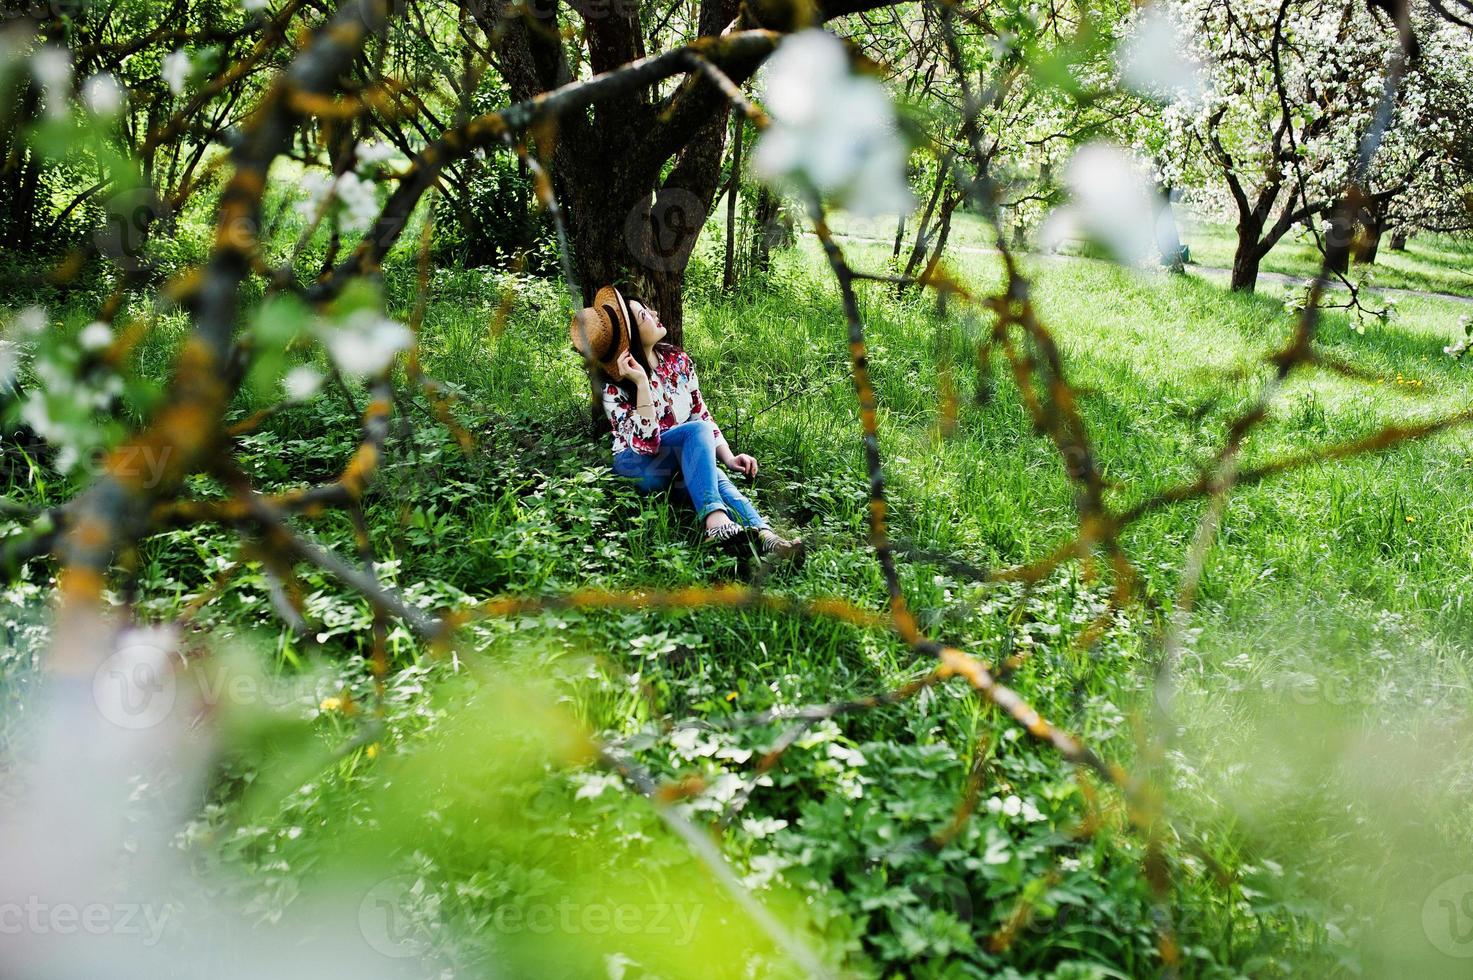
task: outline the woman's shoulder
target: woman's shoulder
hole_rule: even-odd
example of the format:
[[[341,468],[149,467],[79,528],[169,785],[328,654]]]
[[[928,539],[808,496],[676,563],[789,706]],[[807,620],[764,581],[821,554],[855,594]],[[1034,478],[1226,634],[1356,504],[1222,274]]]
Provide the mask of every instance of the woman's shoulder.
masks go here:
[[[687,373],[694,368],[693,362],[687,353],[681,348],[668,344],[661,344],[656,346],[655,351],[659,358],[661,365],[682,372]]]

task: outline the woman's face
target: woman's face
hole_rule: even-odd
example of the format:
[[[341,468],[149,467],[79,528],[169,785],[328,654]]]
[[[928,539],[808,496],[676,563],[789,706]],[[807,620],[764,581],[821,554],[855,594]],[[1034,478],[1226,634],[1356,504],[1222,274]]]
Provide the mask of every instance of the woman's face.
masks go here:
[[[630,307],[638,326],[640,338],[643,345],[648,348],[662,340],[667,334],[667,329],[660,321],[658,314],[652,309],[637,302],[631,302]]]

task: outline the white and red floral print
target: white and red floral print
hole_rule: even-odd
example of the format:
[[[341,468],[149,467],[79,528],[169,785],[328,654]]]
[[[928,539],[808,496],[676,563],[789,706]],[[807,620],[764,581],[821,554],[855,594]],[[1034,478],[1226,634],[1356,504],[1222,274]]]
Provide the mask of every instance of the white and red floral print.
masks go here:
[[[684,351],[662,344],[654,348],[655,361],[650,372],[649,385],[656,421],[649,421],[639,413],[633,400],[615,383],[606,383],[603,390],[603,405],[612,427],[614,455],[628,449],[651,456],[659,450],[661,432],[696,418],[714,423],[701,395],[694,364]],[[715,442],[720,443],[723,439],[718,427]]]

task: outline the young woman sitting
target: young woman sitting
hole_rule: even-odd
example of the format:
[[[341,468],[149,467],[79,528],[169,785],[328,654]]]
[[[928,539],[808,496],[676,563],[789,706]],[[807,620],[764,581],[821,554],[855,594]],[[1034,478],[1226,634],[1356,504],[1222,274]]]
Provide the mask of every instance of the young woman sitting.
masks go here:
[[[636,480],[640,492],[653,493],[676,482],[687,494],[705,528],[706,540],[722,544],[755,544],[762,553],[791,559],[801,555],[802,539],[790,541],[778,535],[717,465],[718,461],[736,473],[755,479],[759,464],[751,455],[734,453],[714,421],[701,395],[694,365],[684,350],[664,342],[667,332],[656,311],[637,297],[626,297],[610,285],[598,291],[593,305],[575,315],[571,330],[574,347],[598,367],[603,406],[612,429],[614,473]]]

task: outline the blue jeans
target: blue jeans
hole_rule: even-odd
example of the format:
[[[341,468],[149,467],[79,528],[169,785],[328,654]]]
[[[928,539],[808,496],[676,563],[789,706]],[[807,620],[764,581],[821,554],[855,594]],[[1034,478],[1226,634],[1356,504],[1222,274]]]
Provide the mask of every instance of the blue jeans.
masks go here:
[[[686,492],[701,521],[715,510],[723,510],[736,522],[748,527],[763,528],[769,526],[747,499],[717,467],[715,430],[712,424],[704,420],[692,420],[665,430],[661,435],[659,447],[654,454],[643,454],[629,448],[614,455],[613,470],[617,475],[634,479],[639,490],[649,494],[671,485],[679,474],[680,480],[675,484]]]

